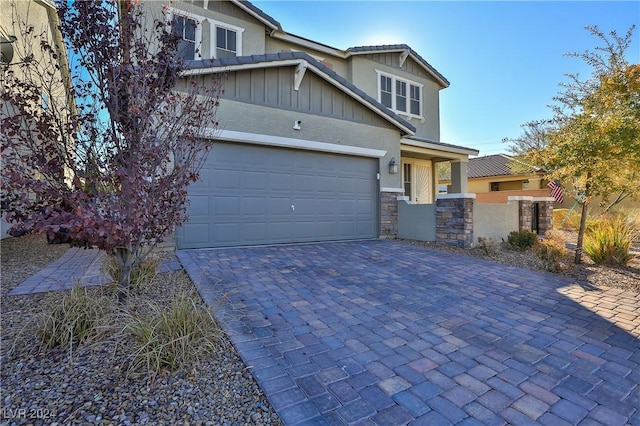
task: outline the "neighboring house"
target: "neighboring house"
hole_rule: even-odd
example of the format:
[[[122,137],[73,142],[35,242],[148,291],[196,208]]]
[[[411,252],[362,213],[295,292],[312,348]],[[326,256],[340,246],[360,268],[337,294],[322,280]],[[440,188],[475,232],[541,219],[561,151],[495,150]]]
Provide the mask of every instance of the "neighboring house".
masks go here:
[[[0,92],[6,90],[6,86],[9,82],[8,74],[13,73],[18,80],[22,75],[21,63],[28,62],[38,69],[38,75],[47,75],[48,81],[42,81],[42,101],[40,107],[44,108],[59,107],[64,110],[74,107],[75,103],[69,91],[70,79],[68,62],[60,31],[56,5],[53,0],[17,0],[12,2],[4,0],[1,7],[0,20],[0,43],[1,48],[0,69]],[[46,38],[53,45],[57,47],[58,64],[50,63],[49,58],[44,61],[39,45],[41,37]],[[0,223],[0,238],[5,238],[10,225],[4,219],[4,211]],[[22,38],[22,24],[33,26],[32,36],[26,39]],[[0,106],[0,116],[10,113],[12,106],[3,102]]]
[[[544,180],[545,169],[534,166],[505,154],[497,154],[480,157],[470,158],[468,165],[468,192],[475,193],[477,202],[494,203],[506,202],[508,196],[525,196],[546,197],[551,193]],[[446,175],[440,184],[450,184],[450,177]]]
[[[188,75],[224,75],[224,91],[217,117],[221,127],[212,132],[213,147],[201,174],[201,181],[189,186],[189,221],[176,231],[177,248],[190,248],[368,238],[396,235],[398,198],[406,195],[413,203],[433,203],[437,194],[436,164],[450,161],[453,174],[450,192],[467,192],[466,165],[469,155],[477,155],[478,150],[440,143],[439,91],[450,86],[445,77],[407,45],[365,46],[342,50],[286,32],[277,21],[246,1],[174,1],[168,10],[172,29],[182,36],[180,55],[189,61]],[[160,16],[159,2],[148,2],[143,5]]]

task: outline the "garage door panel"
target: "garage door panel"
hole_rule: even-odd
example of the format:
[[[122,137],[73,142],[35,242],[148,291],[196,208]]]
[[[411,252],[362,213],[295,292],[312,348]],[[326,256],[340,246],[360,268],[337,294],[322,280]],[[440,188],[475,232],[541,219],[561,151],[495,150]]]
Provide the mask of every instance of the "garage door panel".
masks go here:
[[[349,239],[378,237],[378,204],[377,159],[272,147],[216,142],[203,168],[202,181],[188,188],[191,203],[188,208],[189,222],[177,231],[178,248],[211,247]]]

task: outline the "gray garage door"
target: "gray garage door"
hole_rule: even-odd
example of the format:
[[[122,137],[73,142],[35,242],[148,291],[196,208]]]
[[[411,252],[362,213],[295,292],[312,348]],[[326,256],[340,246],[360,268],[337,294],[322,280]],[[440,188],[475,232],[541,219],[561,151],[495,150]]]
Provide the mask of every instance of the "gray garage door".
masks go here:
[[[251,145],[216,142],[201,173],[201,180],[188,188],[190,205],[187,211],[190,220],[177,231],[177,248],[195,248],[372,238],[378,236],[378,204],[377,159]]]

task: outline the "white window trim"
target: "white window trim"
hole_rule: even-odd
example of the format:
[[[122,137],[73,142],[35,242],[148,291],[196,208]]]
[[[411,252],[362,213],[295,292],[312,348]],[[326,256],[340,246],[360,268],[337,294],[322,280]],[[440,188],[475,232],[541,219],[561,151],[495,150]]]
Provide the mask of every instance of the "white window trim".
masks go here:
[[[206,18],[195,14],[174,8],[169,7],[167,15],[167,31],[172,31],[172,23],[175,15],[183,16],[196,21],[197,25],[195,31],[195,46],[194,59],[198,60],[202,58],[202,49],[203,45],[202,40],[202,25]]]
[[[424,120],[423,108],[424,100],[423,89],[424,85],[420,83],[385,72],[376,69],[377,81],[377,99],[381,104],[381,76],[389,78],[392,80],[391,88],[392,110],[397,114],[402,116]],[[406,103],[407,111],[396,110],[396,81],[401,81],[407,83]],[[412,85],[419,88],[419,97],[420,95],[419,106],[420,110],[418,115],[412,114],[410,113],[411,105],[411,91],[410,86]]]
[[[219,27],[230,30],[235,31],[237,36],[236,41],[236,56],[242,56],[242,36],[245,29],[233,25],[207,18],[210,23],[211,28],[210,33],[210,56],[215,59],[215,55],[217,48],[217,32],[216,28]]]

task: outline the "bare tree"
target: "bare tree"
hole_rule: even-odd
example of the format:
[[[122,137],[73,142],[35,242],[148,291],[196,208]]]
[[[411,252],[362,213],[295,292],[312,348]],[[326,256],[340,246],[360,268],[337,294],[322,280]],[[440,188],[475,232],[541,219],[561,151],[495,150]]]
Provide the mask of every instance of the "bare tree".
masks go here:
[[[118,300],[127,301],[131,268],[186,219],[187,186],[198,179],[200,169],[209,149],[203,138],[216,125],[215,114],[220,92],[218,80],[182,76],[185,65],[177,56],[179,38],[173,32],[163,13],[153,20],[138,2],[78,1],[70,5],[64,0],[58,4],[60,30],[67,51],[73,59],[69,73],[56,72],[66,52],[48,34],[39,32],[27,21],[15,16],[15,31],[25,40],[36,40],[35,45],[26,43],[18,61],[4,70],[2,93],[2,183],[7,195],[3,201],[7,220],[20,223],[25,229],[51,235],[65,231],[68,237],[114,254],[120,267]],[[72,94],[64,103],[56,94],[62,90]],[[44,92],[49,94],[50,104],[42,105]]]

